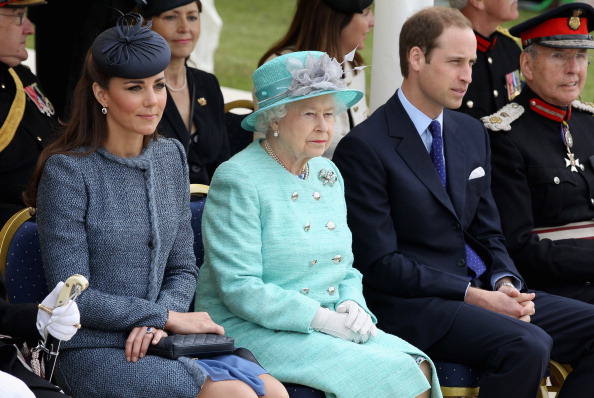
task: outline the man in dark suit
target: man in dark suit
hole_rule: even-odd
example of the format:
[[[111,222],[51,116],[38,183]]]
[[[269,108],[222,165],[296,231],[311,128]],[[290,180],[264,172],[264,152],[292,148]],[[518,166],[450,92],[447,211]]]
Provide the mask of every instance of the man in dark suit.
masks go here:
[[[491,192],[490,150],[487,132],[479,121],[467,115],[445,109],[459,107],[471,79],[471,70],[476,58],[476,40],[470,23],[459,11],[442,7],[432,7],[416,13],[403,25],[400,36],[400,61],[404,80],[401,89],[369,118],[351,131],[338,145],[334,158],[345,180],[349,226],[352,230],[355,265],[362,273],[366,297],[382,328],[403,338],[427,352],[433,359],[465,364],[484,369],[480,397],[534,398],[550,358],[575,366],[567,380],[559,397],[594,397],[594,307],[588,304],[539,292],[529,292],[505,249],[497,211]]]

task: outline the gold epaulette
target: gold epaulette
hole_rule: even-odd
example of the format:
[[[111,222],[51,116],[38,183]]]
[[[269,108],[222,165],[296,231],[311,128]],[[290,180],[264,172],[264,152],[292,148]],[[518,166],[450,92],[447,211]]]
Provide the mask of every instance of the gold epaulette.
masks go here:
[[[510,103],[505,106],[495,113],[489,116],[482,117],[481,120],[484,124],[486,128],[492,131],[507,131],[511,130],[511,124],[521,116],[524,112],[524,107],[516,103]]]
[[[15,83],[16,91],[15,96],[5,120],[0,128],[0,152],[4,150],[11,142],[22,119],[24,114],[26,102],[26,97],[22,82],[13,68],[9,68],[8,70]]]
[[[576,100],[572,102],[572,108],[573,108],[589,113],[594,114],[594,103],[590,102],[584,102],[577,100]]]
[[[515,41],[517,45],[521,48],[521,39],[516,37],[512,35],[511,34],[508,29],[498,26],[496,29],[497,32],[501,33],[501,34],[510,38]]]

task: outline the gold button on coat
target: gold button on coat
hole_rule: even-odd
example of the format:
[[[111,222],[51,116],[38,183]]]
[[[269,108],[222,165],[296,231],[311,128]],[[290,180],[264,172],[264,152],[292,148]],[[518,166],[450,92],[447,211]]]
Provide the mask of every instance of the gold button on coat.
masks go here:
[[[297,200],[299,196],[298,192],[294,192],[291,196],[291,198],[294,202],[295,201]]]
[[[329,221],[326,225],[327,228],[332,231],[333,230],[335,229],[335,224],[331,221]]]
[[[554,182],[555,184],[559,184],[560,182],[560,181],[559,177],[554,177]]]
[[[301,289],[301,293],[306,294],[308,294],[310,290],[308,290],[310,289],[306,287]]]
[[[332,260],[333,260],[334,263],[340,263],[341,259],[342,259],[341,255],[335,255]]]
[[[319,200],[321,196],[319,192],[314,192],[313,197],[315,200]]]
[[[310,230],[310,223],[308,222],[304,227],[304,231],[307,232]]]
[[[335,288],[334,286],[330,286],[327,290],[330,295],[333,295],[335,292]]]

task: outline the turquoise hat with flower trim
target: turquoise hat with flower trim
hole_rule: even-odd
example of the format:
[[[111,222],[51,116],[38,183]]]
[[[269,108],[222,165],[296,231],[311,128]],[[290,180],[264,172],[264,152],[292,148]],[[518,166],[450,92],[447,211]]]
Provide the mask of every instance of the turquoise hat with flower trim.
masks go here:
[[[243,119],[241,126],[247,131],[256,131],[256,122],[258,118],[265,110],[288,103],[328,94],[332,94],[348,108],[357,103],[364,95],[363,91],[345,88],[345,83],[342,77],[343,71],[341,64],[323,52],[313,51],[304,51],[285,54],[268,61],[257,69],[253,75],[255,95],[260,108]]]

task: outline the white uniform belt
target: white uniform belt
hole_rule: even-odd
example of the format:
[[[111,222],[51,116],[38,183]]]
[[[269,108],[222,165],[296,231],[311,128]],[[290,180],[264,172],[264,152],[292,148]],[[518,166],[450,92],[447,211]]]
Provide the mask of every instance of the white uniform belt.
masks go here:
[[[535,228],[531,231],[536,234],[542,239],[544,238],[552,240],[571,239],[594,239],[594,221],[586,221],[584,222],[578,222],[556,227],[549,227]]]

